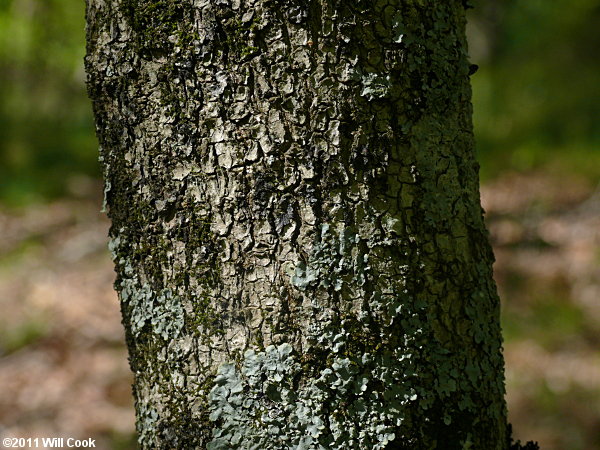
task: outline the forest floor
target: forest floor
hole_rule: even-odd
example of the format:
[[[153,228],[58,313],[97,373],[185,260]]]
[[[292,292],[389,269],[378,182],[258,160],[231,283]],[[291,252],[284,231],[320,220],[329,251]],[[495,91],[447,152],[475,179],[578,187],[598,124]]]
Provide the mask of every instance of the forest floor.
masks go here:
[[[97,448],[135,449],[133,406],[130,391],[131,382],[117,300],[112,288],[114,273],[105,244],[109,222],[98,210],[101,200],[94,195],[14,211],[0,210],[0,387],[0,437],[52,437],[95,438]],[[505,175],[482,187],[482,200],[497,260],[494,271],[503,303],[508,408],[516,439],[539,441],[542,450],[590,450],[600,448],[600,189],[580,179],[555,178],[542,173]]]

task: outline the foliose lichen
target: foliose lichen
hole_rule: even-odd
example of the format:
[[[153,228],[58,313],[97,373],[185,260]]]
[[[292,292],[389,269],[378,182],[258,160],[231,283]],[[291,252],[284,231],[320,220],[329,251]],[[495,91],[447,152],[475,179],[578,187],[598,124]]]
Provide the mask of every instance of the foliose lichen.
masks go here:
[[[156,292],[146,283],[141,283],[133,277],[133,268],[129,262],[121,257],[117,262],[118,250],[121,239],[117,237],[109,241],[109,249],[115,261],[124,266],[123,274],[132,276],[128,278],[123,277],[119,283],[120,298],[123,305],[127,307],[130,312],[131,331],[137,338],[146,326],[150,327],[153,334],[162,337],[166,342],[178,337],[184,325],[185,313],[180,298],[168,288]]]
[[[319,228],[317,239],[314,243],[308,260],[297,264],[291,277],[291,284],[301,291],[319,287],[327,289],[331,287],[335,291],[341,291],[345,278],[359,285],[364,285],[366,278],[366,272],[369,268],[367,255],[358,251],[357,245],[360,241],[360,236],[349,227],[344,227],[337,236],[328,224],[322,224]]]
[[[254,449],[382,449],[396,439],[395,431],[403,421],[403,413],[417,398],[417,393],[399,382],[408,375],[396,364],[392,364],[373,353],[365,353],[357,357],[334,356],[331,362],[319,375],[299,385],[303,368],[296,360],[291,344],[284,343],[278,346],[268,346],[263,352],[247,351],[239,371],[234,364],[223,364],[218,371],[214,386],[209,395],[211,420],[217,423],[208,449],[214,450],[231,448]],[[335,342],[334,354],[341,353],[345,335],[328,336]],[[378,388],[382,385],[390,387],[384,390]]]
[[[177,338],[184,324],[184,311],[182,306],[178,297],[173,295],[170,289],[165,289],[156,295],[147,284],[138,287],[132,283],[124,282],[121,287],[121,298],[123,302],[129,302],[131,309],[131,329],[137,337],[146,325],[151,325],[153,333],[160,336],[166,340]]]

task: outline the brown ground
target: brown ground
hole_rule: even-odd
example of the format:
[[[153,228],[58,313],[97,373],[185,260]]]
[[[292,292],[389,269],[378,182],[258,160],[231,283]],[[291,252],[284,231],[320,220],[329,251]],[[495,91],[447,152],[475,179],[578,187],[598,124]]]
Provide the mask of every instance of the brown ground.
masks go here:
[[[107,219],[98,212],[100,201],[96,198],[56,202],[16,212],[0,212],[0,430],[0,437],[53,437],[96,438],[97,449],[134,449],[134,423],[129,374],[118,305],[112,286],[114,275],[106,249]],[[543,450],[590,450],[600,448],[600,190],[581,181],[551,178],[542,174],[508,175],[481,189],[497,260],[495,271],[504,305],[505,352],[509,411],[517,439],[538,440]]]

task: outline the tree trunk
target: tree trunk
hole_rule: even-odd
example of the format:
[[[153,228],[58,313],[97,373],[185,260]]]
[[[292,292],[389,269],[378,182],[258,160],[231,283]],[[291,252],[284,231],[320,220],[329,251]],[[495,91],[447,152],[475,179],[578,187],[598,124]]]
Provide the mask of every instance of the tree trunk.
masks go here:
[[[112,223],[110,235],[134,384],[139,440],[142,448],[373,449],[507,449],[499,306],[491,268],[493,258],[482,219],[471,120],[469,65],[466,51],[464,2],[421,0],[295,0],[87,0],[88,86],[94,108],[105,178],[105,200]]]

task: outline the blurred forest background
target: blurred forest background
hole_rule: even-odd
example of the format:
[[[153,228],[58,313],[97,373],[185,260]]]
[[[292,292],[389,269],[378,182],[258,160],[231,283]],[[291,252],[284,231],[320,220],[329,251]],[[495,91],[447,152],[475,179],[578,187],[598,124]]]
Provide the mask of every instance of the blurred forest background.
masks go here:
[[[471,61],[481,67],[472,78],[475,128],[482,179],[482,199],[496,255],[495,273],[502,299],[509,415],[518,439],[539,441],[542,450],[600,449],[600,2],[596,0],[493,0],[477,1],[470,15],[469,33]],[[99,213],[102,190],[90,104],[84,90],[84,0],[0,0],[0,311],[0,435],[15,437],[96,437],[99,448],[135,449],[133,405],[130,396],[130,380],[116,296],[112,290],[113,273],[106,246],[107,218]]]

